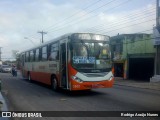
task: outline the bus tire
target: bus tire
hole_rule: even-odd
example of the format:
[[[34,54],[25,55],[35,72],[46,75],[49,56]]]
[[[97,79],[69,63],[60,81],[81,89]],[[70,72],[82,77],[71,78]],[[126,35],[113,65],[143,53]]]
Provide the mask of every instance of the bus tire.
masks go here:
[[[57,91],[58,90],[58,86],[57,79],[53,76],[51,79],[51,84],[52,90]]]

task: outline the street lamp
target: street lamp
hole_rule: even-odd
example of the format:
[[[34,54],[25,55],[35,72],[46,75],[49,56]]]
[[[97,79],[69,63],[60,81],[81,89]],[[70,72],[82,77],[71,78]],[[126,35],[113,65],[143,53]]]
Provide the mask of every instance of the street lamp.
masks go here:
[[[30,40],[30,42],[36,46],[36,45],[32,40],[27,37],[24,37],[24,39],[26,39]]]

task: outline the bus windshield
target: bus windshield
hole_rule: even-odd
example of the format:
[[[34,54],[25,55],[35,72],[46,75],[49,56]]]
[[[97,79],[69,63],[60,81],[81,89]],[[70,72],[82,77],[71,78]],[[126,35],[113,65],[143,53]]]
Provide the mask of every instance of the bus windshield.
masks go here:
[[[106,42],[92,42],[82,41],[80,42],[72,43],[72,55],[71,53],[72,66],[76,69],[82,72],[107,72],[111,70],[111,54],[109,44]]]

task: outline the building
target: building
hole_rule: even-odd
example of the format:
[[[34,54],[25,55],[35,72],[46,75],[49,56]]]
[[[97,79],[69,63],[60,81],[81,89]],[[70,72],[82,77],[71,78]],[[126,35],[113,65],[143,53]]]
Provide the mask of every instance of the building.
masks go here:
[[[122,34],[120,35],[119,35],[111,37],[111,50],[113,63],[115,74],[114,72],[115,77],[123,77],[124,79],[128,79],[145,80],[149,81],[150,79],[154,74],[154,69],[155,53],[155,49],[153,45],[152,36],[151,34]]]

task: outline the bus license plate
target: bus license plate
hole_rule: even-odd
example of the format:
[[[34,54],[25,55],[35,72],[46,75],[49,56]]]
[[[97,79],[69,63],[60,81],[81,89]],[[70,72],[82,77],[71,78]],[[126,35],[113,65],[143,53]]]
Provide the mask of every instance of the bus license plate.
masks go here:
[[[92,88],[102,88],[105,87],[101,84],[92,84]]]

